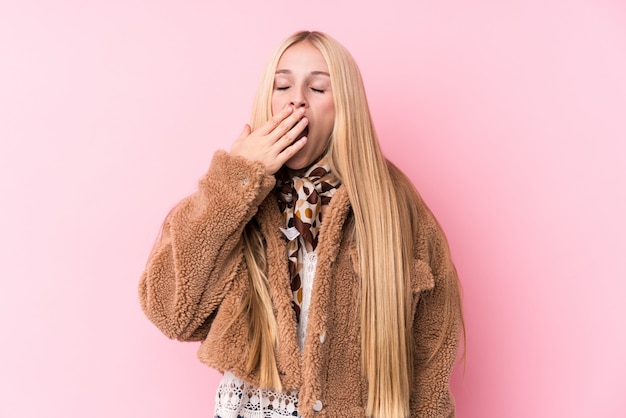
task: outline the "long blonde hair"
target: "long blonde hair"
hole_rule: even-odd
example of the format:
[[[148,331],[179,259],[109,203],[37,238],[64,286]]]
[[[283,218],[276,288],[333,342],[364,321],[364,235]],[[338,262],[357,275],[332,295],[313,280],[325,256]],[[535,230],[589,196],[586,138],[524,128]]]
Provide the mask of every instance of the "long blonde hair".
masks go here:
[[[271,116],[271,102],[275,72],[280,58],[286,49],[299,42],[308,42],[317,48],[324,57],[329,69],[335,106],[335,122],[328,148],[329,163],[347,191],[354,214],[354,234],[358,249],[361,277],[361,338],[362,374],[368,380],[368,399],[365,415],[376,418],[405,417],[409,415],[409,402],[413,360],[412,355],[410,266],[413,255],[414,228],[403,228],[402,222],[415,217],[414,197],[408,203],[403,191],[398,190],[398,170],[389,166],[380,149],[370,114],[365,91],[359,69],[349,52],[335,40],[322,32],[297,32],[284,41],[275,52],[266,69],[254,103],[251,124],[253,130],[263,125]],[[249,336],[251,345],[248,372],[257,371],[262,386],[276,390],[282,389],[275,358],[278,341],[276,319],[273,313],[265,272],[266,263],[262,239],[257,227],[251,222],[244,234],[244,253],[248,268],[252,289],[244,301],[242,311],[247,312],[249,324],[255,324]]]

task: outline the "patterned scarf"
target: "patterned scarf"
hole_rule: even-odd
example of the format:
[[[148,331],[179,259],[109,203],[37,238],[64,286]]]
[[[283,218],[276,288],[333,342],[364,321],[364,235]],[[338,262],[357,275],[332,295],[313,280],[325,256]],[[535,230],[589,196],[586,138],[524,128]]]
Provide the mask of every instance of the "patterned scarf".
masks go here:
[[[293,305],[298,323],[300,316],[300,307],[302,303],[302,291],[301,274],[303,265],[304,249],[301,244],[303,240],[306,252],[315,251],[318,241],[318,236],[322,220],[322,206],[328,204],[340,183],[339,179],[331,172],[325,156],[321,160],[311,166],[301,175],[293,175],[285,166],[276,174],[277,182],[276,187],[279,206],[284,218],[286,227],[283,231],[288,240],[288,247],[289,269],[291,280],[291,287],[293,294]]]

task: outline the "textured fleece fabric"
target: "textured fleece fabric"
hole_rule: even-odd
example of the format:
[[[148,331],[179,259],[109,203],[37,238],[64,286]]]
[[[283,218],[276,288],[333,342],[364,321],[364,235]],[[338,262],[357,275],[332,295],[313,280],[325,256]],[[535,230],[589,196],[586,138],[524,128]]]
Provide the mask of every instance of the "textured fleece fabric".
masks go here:
[[[345,187],[338,189],[326,211],[319,238],[317,271],[313,287],[305,345],[301,353],[298,347],[287,260],[286,240],[278,228],[284,224],[273,191],[276,179],[266,173],[262,164],[219,151],[214,155],[210,168],[199,184],[199,190],[182,201],[165,220],[161,238],[154,248],[140,281],[139,292],[141,305],[148,318],[168,337],[184,341],[202,341],[197,355],[201,361],[221,372],[229,370],[251,384],[258,385],[258,375],[246,372],[248,326],[241,318],[231,325],[249,285],[242,249],[241,236],[245,225],[255,217],[266,240],[269,285],[278,327],[277,365],[283,386],[287,389],[299,388],[299,411],[302,417],[363,417],[367,396],[367,381],[361,376],[360,313],[359,278],[356,246],[352,234],[346,233],[351,216],[351,207]],[[444,301],[456,286],[456,273],[449,257],[440,227],[421,201],[421,206],[412,275],[414,348],[415,365],[411,390],[411,417],[454,417],[454,403],[449,388],[450,372],[456,357],[459,333],[456,325],[446,336],[441,335]],[[444,345],[430,361],[423,366],[443,337]],[[323,407],[318,413],[312,408],[318,399]],[[460,307],[452,321],[457,325],[460,319]]]

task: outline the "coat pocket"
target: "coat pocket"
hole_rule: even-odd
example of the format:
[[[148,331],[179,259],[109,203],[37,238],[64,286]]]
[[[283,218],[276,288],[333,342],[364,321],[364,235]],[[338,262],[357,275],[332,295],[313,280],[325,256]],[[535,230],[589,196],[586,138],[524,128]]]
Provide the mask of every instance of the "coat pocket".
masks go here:
[[[248,285],[247,277],[243,274],[238,274],[230,290],[216,311],[212,326],[206,338],[202,343],[199,349],[198,356],[202,362],[222,372],[226,370],[237,371],[237,377],[243,377],[241,371],[246,363],[247,353],[247,337],[250,330],[244,316],[241,311],[244,295],[248,290]]]
[[[411,274],[411,284],[413,292],[416,293],[434,288],[434,276],[432,272],[431,268],[427,263],[422,260],[418,259],[414,261],[413,268]]]

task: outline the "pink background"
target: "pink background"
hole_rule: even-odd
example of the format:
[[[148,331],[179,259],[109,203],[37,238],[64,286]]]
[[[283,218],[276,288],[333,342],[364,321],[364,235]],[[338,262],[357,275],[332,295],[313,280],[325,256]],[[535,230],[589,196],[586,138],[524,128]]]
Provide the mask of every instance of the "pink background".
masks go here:
[[[180,198],[193,191],[216,148],[228,148],[247,120],[254,92],[269,52],[289,33],[302,28],[325,30],[349,47],[361,66],[378,131],[386,154],[409,174],[445,228],[463,284],[468,343],[466,370],[457,367],[452,381],[460,418],[626,417],[626,244],[626,3],[606,0],[499,0],[257,2],[161,1],[17,1],[0,0],[0,220],[0,333],[0,417],[210,417],[218,375],[195,360],[196,345],[168,341],[142,316],[136,294],[138,279],[165,214]]]

